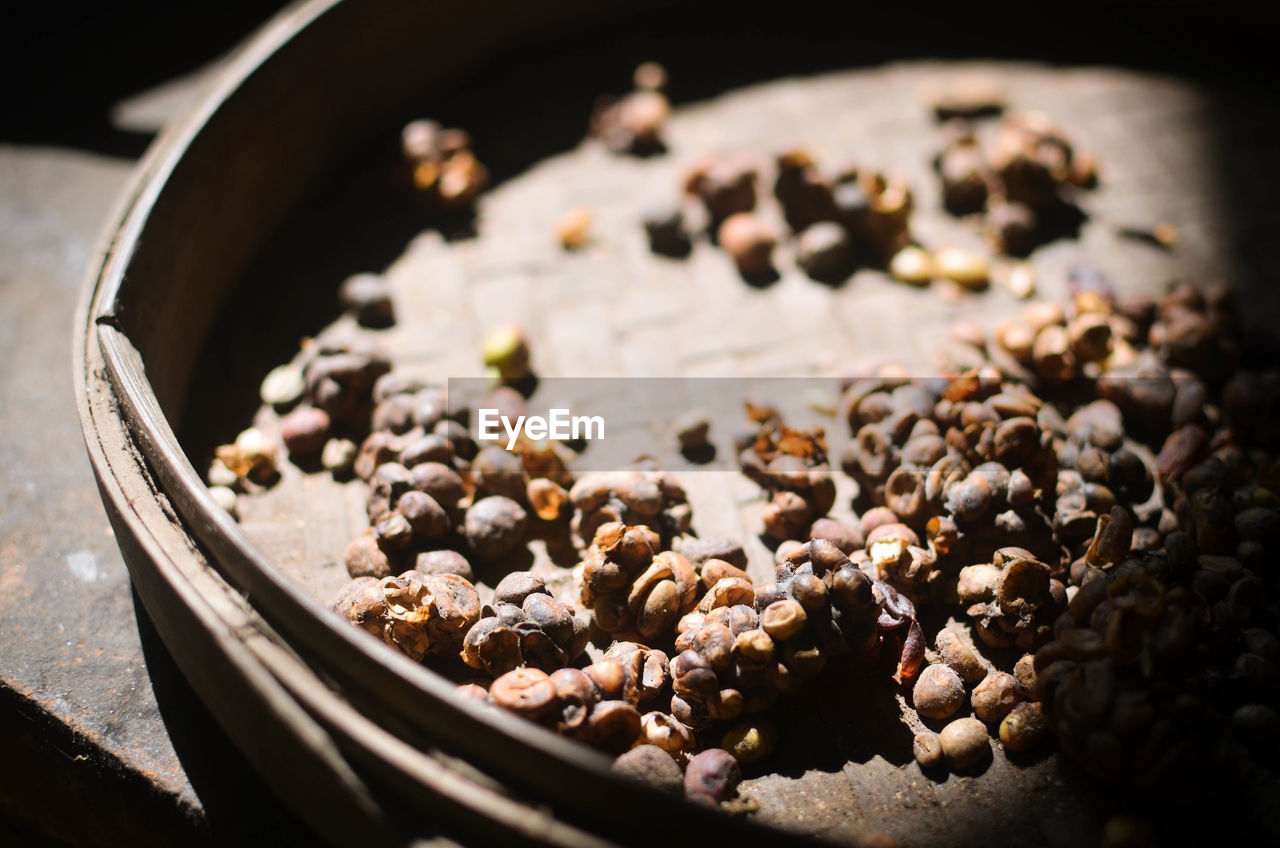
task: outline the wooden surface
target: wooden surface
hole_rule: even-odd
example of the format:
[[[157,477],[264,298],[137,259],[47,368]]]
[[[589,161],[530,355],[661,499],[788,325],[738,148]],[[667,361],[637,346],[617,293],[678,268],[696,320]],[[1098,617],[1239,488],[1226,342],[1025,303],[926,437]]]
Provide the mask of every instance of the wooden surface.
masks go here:
[[[140,4],[102,3],[71,17],[66,10],[30,10],[22,25],[4,32],[0,99],[7,105],[0,121],[0,299],[0,417],[5,435],[0,445],[0,687],[0,845],[210,844],[215,837],[242,841],[254,832],[283,844],[299,842],[307,833],[279,804],[194,695],[136,600],[84,450],[70,367],[71,320],[97,239],[141,152],[164,123],[180,113],[207,84],[215,67],[200,69],[246,36],[279,3],[237,2],[146,12]],[[199,14],[207,26],[174,37],[181,26]]]
[[[940,140],[920,92],[962,74],[992,78],[1005,88],[1014,109],[1041,109],[1102,160],[1103,185],[1081,203],[1089,218],[1078,241],[1055,242],[1033,255],[1042,296],[1058,299],[1065,291],[1067,270],[1081,262],[1100,267],[1121,291],[1160,291],[1169,280],[1229,281],[1261,300],[1244,314],[1249,331],[1264,330],[1276,299],[1261,288],[1261,244],[1247,234],[1274,226],[1274,210],[1252,215],[1242,230],[1235,187],[1216,166],[1227,151],[1264,136],[1275,115],[1223,121],[1223,93],[1172,78],[1104,67],[1058,68],[1026,63],[955,64],[906,62],[746,85],[681,103],[668,129],[668,155],[644,160],[614,157],[589,140],[526,163],[519,152],[504,157],[504,143],[529,131],[519,121],[468,124],[483,155],[521,164],[482,199],[477,237],[451,242],[396,215],[375,157],[355,165],[299,217],[248,278],[293,293],[275,303],[287,312],[300,292],[310,291],[309,316],[322,316],[337,276],[331,269],[386,271],[395,290],[398,324],[380,335],[400,367],[421,369],[442,379],[479,374],[479,338],[489,325],[516,320],[531,334],[536,369],[544,376],[839,376],[871,362],[898,361],[924,374],[934,367],[932,348],[955,318],[967,317],[988,328],[1022,306],[1004,290],[953,297],[940,288],[914,290],[865,270],[837,288],[806,279],[780,251],[781,280],[761,289],[744,284],[723,254],[702,240],[686,261],[650,256],[638,220],[638,208],[653,195],[675,195],[680,168],[702,152],[748,152],[763,160],[783,144],[801,140],[828,166],[848,162],[905,174],[916,193],[915,235],[927,246],[978,246],[975,227],[941,213],[928,161]],[[949,841],[1069,845],[1093,843],[1114,802],[1054,757],[1012,764],[1000,753],[979,776],[924,776],[910,758],[910,735],[883,691],[873,697],[847,693],[849,712],[835,715],[815,704],[774,763],[766,762],[745,788],[761,805],[760,817],[789,829],[842,840],[869,829],[891,833],[905,845]],[[364,483],[342,483],[286,465],[281,482],[262,496],[241,499],[242,526],[273,562],[317,600],[326,601],[345,581],[341,548],[364,529]],[[217,331],[210,348],[230,356],[236,380],[197,377],[188,450],[200,468],[212,443],[249,424],[257,377],[322,325],[285,314],[277,337],[245,352],[245,326]],[[749,544],[752,574],[760,581],[772,574],[772,555],[757,538],[761,504],[756,487],[734,472],[686,475],[698,533],[734,536]],[[593,210],[596,238],[585,251],[566,256],[552,237],[554,222],[579,205]],[[1116,226],[1173,222],[1182,239],[1171,253],[1117,236]],[[470,114],[500,114],[503,101],[478,98]],[[259,411],[257,423],[272,427],[272,413]],[[722,457],[729,455],[728,433],[720,433]]]

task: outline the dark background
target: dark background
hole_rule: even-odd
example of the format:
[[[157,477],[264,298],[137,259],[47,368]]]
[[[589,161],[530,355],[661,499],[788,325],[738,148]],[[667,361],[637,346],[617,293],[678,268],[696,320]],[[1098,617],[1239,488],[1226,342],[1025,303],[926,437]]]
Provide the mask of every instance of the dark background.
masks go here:
[[[172,3],[137,0],[130,2],[25,3],[20,15],[11,8],[0,34],[0,141],[15,144],[52,145],[81,149],[129,159],[139,158],[153,139],[150,134],[119,131],[109,121],[110,107],[123,98],[193,71],[228,51],[286,4],[277,0]]]

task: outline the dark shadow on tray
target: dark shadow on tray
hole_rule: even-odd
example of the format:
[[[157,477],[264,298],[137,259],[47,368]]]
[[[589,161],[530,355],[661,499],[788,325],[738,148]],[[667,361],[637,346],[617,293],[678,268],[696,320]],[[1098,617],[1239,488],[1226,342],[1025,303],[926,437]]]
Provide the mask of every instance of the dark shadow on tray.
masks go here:
[[[516,390],[519,394],[527,400],[531,398],[537,390],[540,383],[540,379],[537,374],[531,372],[516,380],[504,384]]]
[[[689,462],[695,465],[707,465],[715,461],[717,454],[717,450],[714,444],[708,442],[702,445],[688,447],[681,450],[681,456]]]
[[[505,575],[513,571],[523,571],[531,569],[534,564],[534,557],[531,551],[526,547],[520,550],[509,553],[494,561],[483,561],[476,557],[468,557],[472,565],[476,581],[485,583],[491,586],[496,586]]]
[[[693,248],[692,240],[687,239],[682,241],[666,244],[650,244],[650,250],[655,256],[674,261],[684,260],[692,254]]]
[[[912,760],[912,732],[902,723],[893,682],[838,662],[830,666],[801,691],[782,701],[773,710],[779,733],[778,748],[768,762],[769,771],[797,779],[811,769],[836,774],[850,764],[865,764],[878,755],[894,765],[904,765]]]
[[[238,431],[249,425],[259,405],[258,388],[269,370],[294,359],[304,338],[315,336],[340,315],[337,293],[342,282],[351,275],[364,272],[380,273],[431,221],[399,194],[381,171],[347,169],[314,192],[254,265],[228,300],[198,362],[181,436],[185,450],[198,471],[206,468],[216,446],[233,441]],[[376,339],[380,331],[360,330]]]
[[[766,532],[761,532],[756,535],[757,540],[768,550],[775,553],[784,540],[778,539]]]
[[[1078,240],[1082,226],[1089,220],[1085,211],[1075,204],[1063,202],[1040,212],[1039,219],[1037,248],[1059,240]]]
[[[807,275],[812,280],[831,288],[841,288],[851,279],[857,269],[852,266],[845,266],[828,271],[811,273]]]
[[[135,591],[133,597],[139,635],[148,674],[165,729],[186,775],[204,810],[212,834],[217,844],[272,845],[314,845],[317,837],[305,824],[283,805],[239,752],[193,690],[165,646]]]
[[[751,288],[760,289],[767,288],[778,282],[781,278],[779,271],[775,267],[771,267],[763,269],[750,271],[740,271],[740,277],[745,284]]]
[[[200,801],[214,845],[275,846],[310,846],[330,844],[327,835],[313,831],[277,798],[210,714],[169,653],[136,593],[133,599],[145,662],[164,727],[193,789]],[[389,804],[382,810],[395,832],[430,834],[437,823],[411,816],[412,803]],[[376,799],[403,796],[405,786],[386,781],[382,775],[367,773],[360,775]],[[442,672],[456,679],[466,679],[470,671],[458,661],[443,664]],[[362,706],[362,692],[352,696],[354,706]]]
[[[318,473],[324,470],[321,454],[318,451],[301,455],[289,453],[288,460],[306,474]],[[342,479],[341,475],[335,475],[338,479]]]
[[[564,518],[552,521],[545,521],[531,515],[529,538],[543,541],[548,557],[552,563],[562,568],[572,568],[580,562],[581,557],[573,542],[569,521]]]
[[[1031,767],[1040,763],[1049,758],[1058,752],[1056,745],[1048,744],[1042,744],[1030,750],[1019,752],[1011,751],[1005,748],[1005,756],[1011,764],[1021,767]]]

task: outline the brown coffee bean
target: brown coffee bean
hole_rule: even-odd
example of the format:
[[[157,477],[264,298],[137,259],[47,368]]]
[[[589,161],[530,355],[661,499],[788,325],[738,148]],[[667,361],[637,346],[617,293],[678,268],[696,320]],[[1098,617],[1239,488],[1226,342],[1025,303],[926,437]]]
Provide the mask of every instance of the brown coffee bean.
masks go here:
[[[848,555],[863,547],[864,537],[861,529],[857,524],[833,518],[824,517],[815,520],[809,530],[809,538],[813,540],[829,540],[842,552]]]
[[[943,663],[926,667],[916,681],[913,690],[913,702],[917,712],[928,718],[937,719],[945,719],[954,714],[963,704],[965,695],[963,682],[956,672]]]
[[[456,510],[459,503],[465,495],[465,488],[461,476],[452,468],[439,462],[425,462],[412,468],[410,472],[410,480],[413,488],[429,495],[447,511]]]
[[[728,216],[720,226],[717,239],[720,246],[732,258],[741,274],[747,277],[756,277],[770,272],[773,268],[772,254],[776,241],[776,236],[771,227],[755,215],[743,212]]]
[[[1000,739],[1008,751],[1021,752],[1032,750],[1042,744],[1050,735],[1049,719],[1044,715],[1042,704],[1033,702],[1029,703],[1025,702],[1016,704],[1001,721],[999,728]]]
[[[725,750],[718,748],[710,748],[694,756],[689,762],[686,768],[684,782],[686,795],[690,800],[713,805],[730,800],[736,795],[738,785],[741,780],[741,772],[737,760]]]
[[[415,490],[410,490],[401,495],[395,507],[405,518],[413,529],[415,537],[421,539],[439,539],[450,533],[452,529],[447,513],[435,500],[425,493]]]
[[[940,735],[931,731],[925,731],[914,736],[912,749],[914,757],[922,769],[932,769],[943,763],[944,755]]]
[[[632,705],[623,701],[607,700],[596,704],[591,711],[583,738],[594,746],[613,753],[619,753],[632,747],[641,734],[642,718],[638,710]]]
[[[470,563],[461,554],[451,550],[439,550],[420,553],[416,558],[414,570],[422,574],[454,574],[468,581],[475,581]]]
[[[762,514],[762,519],[765,530],[771,537],[781,540],[795,538],[801,535],[813,520],[814,507],[797,492],[783,490],[774,495]]]
[[[1038,218],[1035,211],[1028,205],[1016,202],[994,204],[988,208],[984,227],[988,242],[994,251],[1015,256],[1027,256],[1036,245],[1038,240]]]
[[[978,718],[989,723],[996,723],[1002,720],[1020,699],[1017,683],[1011,674],[996,671],[990,674],[974,688],[971,698],[974,711]]]
[[[798,235],[795,246],[797,263],[809,276],[819,280],[832,280],[849,270],[853,256],[853,243],[848,232],[842,225],[832,221],[820,221],[807,227]]]
[[[886,506],[904,521],[913,523],[923,516],[926,506],[924,479],[918,471],[901,465],[891,473],[885,484],[884,494]]]
[[[684,556],[691,564],[698,565],[712,559],[717,559],[744,570],[748,562],[745,551],[738,541],[726,538],[705,538],[686,537],[676,540],[676,552]]]
[[[988,200],[988,185],[984,157],[976,143],[950,145],[938,158],[937,168],[942,181],[944,205],[953,214],[962,215],[981,210]]]
[[[952,669],[966,683],[973,684],[982,680],[987,675],[987,670],[962,636],[953,630],[945,627],[939,631],[935,642],[935,646],[944,663]]]
[[[659,747],[651,744],[642,744],[620,755],[613,763],[612,770],[616,773],[642,782],[663,793],[683,795],[684,776],[671,754]]]
[[[1083,362],[1093,362],[1105,359],[1110,352],[1112,332],[1110,316],[1101,314],[1085,314],[1072,319],[1067,326],[1067,334],[1071,351],[1077,359]]]
[[[943,753],[950,766],[956,769],[965,769],[978,765],[990,756],[991,751],[987,728],[980,720],[965,717],[951,722],[943,729],[939,735]]]
[[[686,182],[687,189],[702,199],[713,221],[722,221],[735,214],[751,212],[756,207],[756,189],[757,169],[751,161],[744,157],[730,157],[702,163],[694,167]]]
[[[283,417],[280,422],[281,437],[287,449],[291,455],[300,457],[315,454],[323,448],[329,437],[330,427],[330,416],[322,410],[309,407],[301,407]]]
[[[533,668],[517,668],[498,677],[490,687],[490,697],[496,705],[527,718],[535,719],[545,715],[555,708],[556,700],[556,689],[546,672]]]
[[[665,256],[679,258],[687,256],[692,248],[692,242],[686,226],[683,212],[677,204],[663,201],[650,204],[642,214],[641,218],[648,240],[651,252]]]
[[[766,607],[760,616],[762,628],[773,638],[781,641],[785,641],[794,637],[802,630],[808,619],[803,607],[796,600],[784,599],[775,602]]]
[[[513,552],[523,545],[527,519],[524,509],[517,502],[502,496],[491,496],[478,501],[466,511],[464,529],[470,549],[480,560],[495,561]]]
[[[396,511],[392,510],[379,516],[373,526],[374,536],[379,547],[391,554],[405,549],[410,543],[413,537],[413,528],[405,517]]]
[[[978,519],[990,506],[992,498],[992,488],[986,477],[979,474],[971,473],[961,482],[951,487],[946,496],[946,507],[960,521],[969,522]]]
[[[641,742],[661,749],[671,758],[680,757],[687,751],[692,750],[694,740],[690,730],[672,716],[660,712],[652,711],[643,715],[641,719]]]
[[[1037,333],[1032,350],[1032,359],[1036,369],[1042,378],[1054,381],[1064,381],[1072,378],[1076,372],[1075,358],[1070,349],[1069,339],[1066,329],[1058,325],[1048,325]]]
[[[362,536],[348,545],[344,552],[344,564],[349,575],[353,578],[369,577],[382,578],[390,575],[390,567],[387,556],[379,546],[374,536]]]
[[[1161,449],[1157,459],[1157,471],[1163,481],[1175,481],[1207,455],[1209,448],[1209,436],[1199,425],[1191,424],[1180,428],[1171,433]]]

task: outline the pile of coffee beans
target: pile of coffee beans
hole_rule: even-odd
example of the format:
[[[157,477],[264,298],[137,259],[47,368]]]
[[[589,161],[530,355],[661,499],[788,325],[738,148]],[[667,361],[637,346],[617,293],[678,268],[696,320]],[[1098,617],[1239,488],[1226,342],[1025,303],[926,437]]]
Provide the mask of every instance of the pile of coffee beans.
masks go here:
[[[605,96],[598,99],[589,127],[590,134],[600,139],[612,153],[644,156],[665,152],[662,131],[672,109],[663,91],[667,85],[667,71],[656,62],[645,62],[638,66],[633,74],[634,91],[620,97]]]
[[[1094,188],[1098,182],[1097,162],[1091,154],[1078,151],[1066,133],[1039,112],[1011,114],[999,121],[988,144],[982,144],[973,124],[967,118],[956,118],[944,125],[945,144],[934,160],[945,207],[955,215],[981,214],[983,233],[993,252],[1026,256],[1052,233],[1055,220],[1070,216],[1076,192]]]
[[[437,214],[455,214],[469,210],[488,184],[488,171],[479,161],[472,150],[471,134],[460,128],[446,128],[433,120],[419,119],[406,125],[401,132],[401,150],[408,183],[427,212]]]
[[[912,191],[900,177],[847,164],[831,175],[822,171],[808,149],[794,148],[777,153],[773,165],[774,182],[771,202],[777,209],[764,209],[760,188],[763,168],[751,157],[739,154],[698,160],[688,167],[683,179],[683,193],[698,205],[695,216],[687,214],[682,202],[655,204],[643,212],[642,221],[653,252],[677,258],[688,255],[695,235],[687,222],[694,217],[705,222],[705,234],[731,258],[740,274],[749,281],[767,280],[776,274],[775,249],[784,237],[790,241],[797,265],[812,278],[832,283],[842,281],[860,265],[886,266],[888,259],[911,242],[909,220],[913,205]],[[788,225],[785,235],[772,224],[775,210]]]

